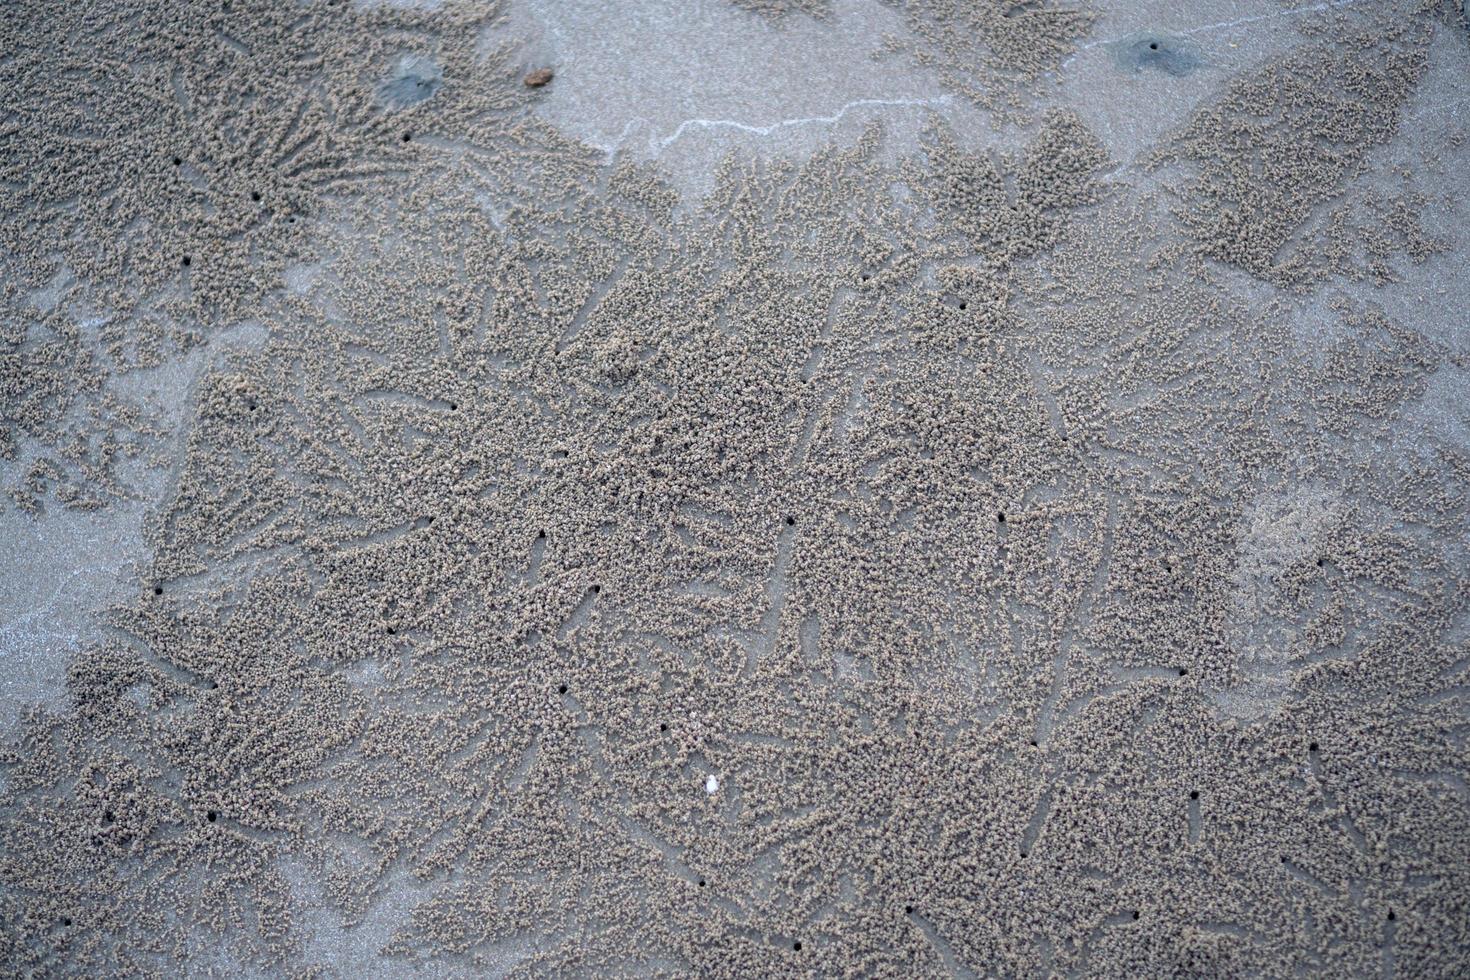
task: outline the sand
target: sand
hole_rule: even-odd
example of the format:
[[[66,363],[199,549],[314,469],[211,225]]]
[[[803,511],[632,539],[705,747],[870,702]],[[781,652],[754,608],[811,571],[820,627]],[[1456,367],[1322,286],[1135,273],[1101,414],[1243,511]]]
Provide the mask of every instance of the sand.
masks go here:
[[[1470,968],[1470,578],[1470,338],[1463,319],[1470,25],[1456,2],[1225,3],[704,0],[700,3],[175,4],[16,3],[1,25],[0,251],[0,555],[0,973],[21,976],[1463,976]]]

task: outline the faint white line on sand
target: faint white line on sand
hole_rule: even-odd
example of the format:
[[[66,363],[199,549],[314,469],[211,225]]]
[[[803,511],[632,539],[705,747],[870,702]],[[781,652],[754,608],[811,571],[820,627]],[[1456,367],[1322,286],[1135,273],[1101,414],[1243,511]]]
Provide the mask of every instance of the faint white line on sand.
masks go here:
[[[1320,13],[1357,3],[1362,0],[1324,0],[1322,2],[1300,7],[1243,17],[1232,20],[1203,25],[1185,30],[1173,32],[1176,36],[1188,36],[1215,31],[1222,31],[1247,24],[1313,13]],[[1095,40],[1077,46],[1077,52],[1121,41],[1140,33],[1135,31],[1128,34]],[[1076,56],[1075,52],[1063,62],[1061,67],[1065,67]]]
[[[920,99],[883,99],[867,98],[854,100],[842,106],[832,115],[805,117],[783,120],[766,125],[755,125],[736,120],[695,118],[682,121],[668,136],[660,138],[656,135],[650,137],[648,146],[652,156],[657,156],[692,129],[728,128],[760,136],[768,136],[784,128],[818,124],[834,124],[841,121],[851,110],[869,107],[935,107],[951,104],[952,96],[945,95],[934,98]],[[619,151],[633,128],[640,123],[648,124],[648,120],[639,117],[629,121],[608,153],[614,155]]]

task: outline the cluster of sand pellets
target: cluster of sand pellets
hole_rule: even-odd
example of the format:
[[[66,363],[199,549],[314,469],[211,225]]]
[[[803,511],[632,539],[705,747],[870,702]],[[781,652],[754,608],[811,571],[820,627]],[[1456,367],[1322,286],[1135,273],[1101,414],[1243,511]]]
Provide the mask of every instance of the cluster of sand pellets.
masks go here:
[[[1451,246],[1417,223],[1418,186],[1397,184],[1398,232],[1366,244],[1351,231],[1388,202],[1365,177],[1396,137],[1433,41],[1456,25],[1418,2],[1339,14],[1349,26],[1231,83],[1148,161],[1160,190],[1140,193],[1076,112],[1038,105],[1017,153],[966,145],[936,116],[917,151],[889,162],[880,128],[801,161],[728,160],[707,199],[683,202],[654,165],[614,161],[533,119],[525,64],[496,30],[496,7],[426,13],[230,0],[197,20],[147,0],[126,4],[19,4],[5,24],[4,451],[49,461],[57,476],[3,467],[17,509],[107,505],[74,438],[150,446],[148,415],[110,395],[111,378],[173,360],[235,323],[259,324],[262,341],[217,359],[194,387],[132,599],[102,611],[106,637],[69,665],[65,707],[27,711],[0,756],[0,965],[14,976],[349,975],[344,948],[375,974],[554,976],[1463,976],[1470,963],[1470,808],[1467,747],[1470,459],[1463,442],[1401,437],[1470,365],[1457,346],[1332,283],[1381,282]],[[1091,22],[1088,11],[999,3],[907,5],[914,40],[944,65],[981,43],[1009,70],[1040,73]],[[1328,340],[1305,346],[1293,331],[1292,296],[1317,288]],[[115,344],[75,325],[86,314],[112,317]],[[1467,149],[1449,140],[1441,166],[1465,168]],[[827,16],[828,4],[754,4]]]
[[[943,88],[999,115],[1025,119],[1038,79],[1076,51],[1077,41],[1088,32],[1097,15],[1090,5],[1047,0],[880,0],[900,17],[906,32],[885,34],[874,55],[876,61],[900,57],[922,70],[933,71]],[[737,6],[779,20],[799,12],[820,19],[832,15],[833,0],[727,0]]]

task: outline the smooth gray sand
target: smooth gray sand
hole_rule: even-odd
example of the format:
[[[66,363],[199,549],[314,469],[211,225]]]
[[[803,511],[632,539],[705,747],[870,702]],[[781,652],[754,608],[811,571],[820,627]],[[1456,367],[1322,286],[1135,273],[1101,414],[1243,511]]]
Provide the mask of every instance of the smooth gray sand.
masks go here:
[[[22,2],[1,19],[0,338],[0,973],[19,976],[1464,976],[1470,973],[1470,331],[1467,327],[1470,29],[1460,0],[1089,0],[716,0],[622,3]]]

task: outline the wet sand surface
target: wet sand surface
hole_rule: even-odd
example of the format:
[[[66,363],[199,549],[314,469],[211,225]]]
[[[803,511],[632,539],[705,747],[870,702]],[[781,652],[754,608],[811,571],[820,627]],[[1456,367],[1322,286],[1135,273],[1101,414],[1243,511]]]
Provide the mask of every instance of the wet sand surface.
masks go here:
[[[110,3],[21,0],[0,21],[0,324],[0,974],[22,976],[1463,976],[1470,971],[1470,343],[1466,201],[1470,186],[1470,24],[1460,0],[816,0]]]

